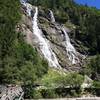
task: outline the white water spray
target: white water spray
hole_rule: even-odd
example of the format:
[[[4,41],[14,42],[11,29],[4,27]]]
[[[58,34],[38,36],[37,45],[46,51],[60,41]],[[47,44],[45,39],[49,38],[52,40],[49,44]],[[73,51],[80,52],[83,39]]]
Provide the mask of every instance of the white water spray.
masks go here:
[[[50,9],[49,11],[50,11],[51,22],[54,23],[55,22],[55,18],[53,13]]]
[[[54,67],[56,68],[61,66],[59,64],[57,58],[55,54],[50,47],[50,45],[46,38],[43,37],[43,34],[41,30],[39,29],[38,25],[37,21],[38,23],[38,9],[39,8],[35,7],[35,13],[32,21],[33,25],[33,33],[37,38],[39,43],[40,49],[44,56],[47,60],[48,61],[50,66],[53,67]],[[27,10],[27,14],[28,12],[29,16],[31,16],[32,6],[24,1],[25,2],[21,2],[26,8]]]
[[[42,31],[38,28],[37,21],[38,12],[38,8],[36,6],[35,11],[36,11],[33,18],[33,32],[37,37],[39,41],[40,47],[41,50],[44,55],[44,56],[48,61],[50,65],[51,66],[56,67],[60,67],[59,63],[58,62],[57,58],[53,51],[51,49],[48,41],[46,40],[48,39],[43,38],[42,33]]]
[[[71,44],[70,39],[64,27],[63,26],[62,30],[65,36],[65,45],[67,53],[69,60],[73,63],[71,64],[75,64],[79,62],[79,60],[77,56],[77,52],[73,45]]]

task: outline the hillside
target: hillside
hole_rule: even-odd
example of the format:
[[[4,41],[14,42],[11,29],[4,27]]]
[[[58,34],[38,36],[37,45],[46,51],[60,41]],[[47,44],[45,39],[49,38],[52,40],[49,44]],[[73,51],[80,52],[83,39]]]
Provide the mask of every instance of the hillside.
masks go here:
[[[0,3],[0,80],[0,85],[7,85],[12,84],[22,86],[24,93],[24,97],[28,99],[37,98],[50,98],[73,97],[80,97],[87,94],[90,96],[100,96],[100,70],[99,72],[100,66],[100,46],[99,42],[100,38],[100,11],[95,8],[80,5],[76,4],[73,0],[33,0],[22,0],[18,1],[14,0],[1,0]]]

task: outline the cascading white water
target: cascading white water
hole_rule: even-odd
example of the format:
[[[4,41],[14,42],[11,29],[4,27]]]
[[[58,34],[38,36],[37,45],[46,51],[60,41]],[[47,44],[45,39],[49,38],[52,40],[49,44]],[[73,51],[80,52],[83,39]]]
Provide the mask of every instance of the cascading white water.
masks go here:
[[[38,21],[38,9],[39,8],[35,7],[35,13],[32,21],[33,25],[33,33],[37,38],[39,43],[40,49],[44,56],[48,61],[50,66],[53,67],[55,67],[56,68],[61,66],[59,64],[57,58],[55,54],[52,50],[50,46],[49,41],[47,41],[47,39],[43,37],[43,35],[41,34],[43,34],[41,30],[39,29],[37,21]],[[24,1],[20,3],[22,3],[25,7],[26,6],[28,14],[30,15],[28,16],[31,16],[32,6]]]
[[[28,2],[27,4],[27,0],[20,0],[21,4],[25,6],[27,11],[28,15],[31,16],[32,4],[31,6]]]
[[[72,63],[73,64],[75,64],[79,62],[79,60],[77,56],[77,52],[73,45],[71,44],[70,39],[64,27],[63,26],[62,30],[64,34],[65,38],[65,45],[67,53],[67,55],[69,59]],[[49,12],[50,10],[51,22],[55,22],[55,18],[53,13],[50,9]]]
[[[50,11],[51,22],[55,22],[55,18],[53,13],[50,9],[49,11]]]
[[[79,62],[79,58],[77,56],[77,52],[73,45],[71,44],[70,39],[64,27],[63,26],[62,30],[65,36],[65,45],[67,53],[69,60],[73,63],[71,64],[75,64]]]
[[[37,37],[39,41],[40,47],[41,50],[45,57],[49,62],[50,65],[54,67],[60,67],[59,63],[58,62],[57,58],[53,51],[51,49],[48,41],[44,38],[43,39],[42,32],[38,27],[37,23],[38,9],[36,6],[35,11],[36,11],[33,18],[33,32]]]

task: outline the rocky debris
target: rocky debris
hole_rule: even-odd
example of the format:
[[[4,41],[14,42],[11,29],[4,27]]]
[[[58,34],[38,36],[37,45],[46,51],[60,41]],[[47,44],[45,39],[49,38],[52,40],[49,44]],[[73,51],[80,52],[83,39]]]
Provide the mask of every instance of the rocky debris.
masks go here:
[[[1,91],[0,97],[1,99],[0,100],[15,100],[17,98],[19,100],[23,99],[24,92],[23,91],[21,87],[16,85],[6,85],[8,86],[1,85],[0,88],[0,93]]]

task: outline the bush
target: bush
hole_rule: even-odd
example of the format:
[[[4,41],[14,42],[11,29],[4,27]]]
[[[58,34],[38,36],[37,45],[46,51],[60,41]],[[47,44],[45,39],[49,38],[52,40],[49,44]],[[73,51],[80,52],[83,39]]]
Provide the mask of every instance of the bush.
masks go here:
[[[96,88],[100,89],[100,81],[94,81],[92,86],[94,87],[92,88]]]
[[[91,58],[87,65],[83,70],[83,73],[88,75],[89,76],[94,80],[99,80],[100,69],[99,71],[100,67],[100,55],[96,55],[95,57]]]
[[[21,19],[20,2],[19,0],[0,0],[0,79],[1,79],[0,83],[8,83],[6,84],[17,83],[15,84],[19,83],[24,84],[22,83],[29,84],[34,83],[34,81],[38,78],[39,78],[46,73],[48,69],[48,65],[47,61],[46,61],[40,57],[35,48],[32,47],[26,43],[25,44],[24,37],[22,34],[23,33],[17,33],[16,30],[16,26],[20,20]]]
[[[100,81],[94,81],[91,88],[87,88],[86,87],[85,92],[88,92],[98,97],[100,96]]]
[[[43,97],[40,91],[35,89],[32,85],[27,85],[29,86],[25,86],[24,90],[25,92],[25,96],[24,94],[25,99],[38,99],[43,98]]]
[[[62,74],[58,72],[53,70],[49,70],[47,74],[45,75],[44,76],[41,81],[41,82],[44,86],[51,87],[53,88],[54,86],[54,88],[62,86],[63,87],[69,86],[70,87],[81,87],[79,86],[83,83],[84,77],[83,76],[79,74],[74,72],[73,73],[69,73],[63,74],[65,73]]]
[[[55,93],[55,89],[43,89],[42,88],[41,93],[44,99],[45,98],[58,98],[58,96],[56,92]]]

